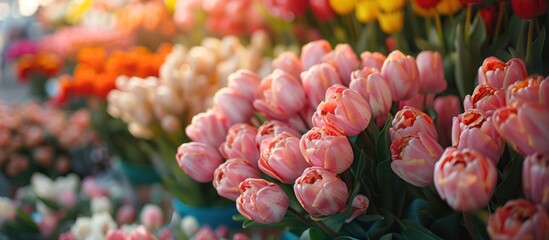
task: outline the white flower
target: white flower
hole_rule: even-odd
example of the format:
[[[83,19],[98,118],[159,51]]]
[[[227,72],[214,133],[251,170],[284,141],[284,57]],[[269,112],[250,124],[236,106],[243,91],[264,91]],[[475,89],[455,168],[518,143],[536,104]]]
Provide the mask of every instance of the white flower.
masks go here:
[[[35,193],[38,197],[51,200],[55,199],[56,195],[56,191],[55,190],[53,181],[51,179],[40,173],[34,173],[31,178],[31,182],[32,188]]]
[[[12,220],[15,218],[16,214],[16,206],[10,198],[2,197],[0,197],[0,223],[4,221],[5,220]]]
[[[197,233],[200,228],[200,226],[198,222],[195,217],[189,216],[185,216],[181,221],[181,228],[185,235],[189,237],[193,236]]]
[[[44,215],[47,215],[51,213],[52,211],[48,206],[41,201],[37,201],[36,206],[38,212]]]
[[[117,224],[116,223],[108,212],[103,212],[99,213],[95,213],[92,217],[91,222],[91,226],[92,232],[97,233],[101,233],[101,235],[105,235],[109,230],[113,230],[117,228]]]
[[[91,202],[91,210],[94,214],[103,212],[110,213],[112,208],[112,204],[110,199],[108,197],[100,196],[102,197],[97,197],[92,199]]]
[[[85,217],[79,217],[71,229],[71,232],[76,239],[86,239],[90,233],[91,231],[91,218]]]
[[[66,191],[70,191],[75,192],[80,182],[78,175],[72,174],[72,173],[64,177],[59,177],[55,180],[54,184],[56,193],[60,193]]]

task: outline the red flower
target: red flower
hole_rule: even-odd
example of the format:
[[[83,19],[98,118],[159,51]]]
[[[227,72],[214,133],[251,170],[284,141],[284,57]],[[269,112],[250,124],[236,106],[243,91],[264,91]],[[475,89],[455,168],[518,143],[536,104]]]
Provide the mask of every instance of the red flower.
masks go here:
[[[471,4],[477,4],[482,2],[482,0],[460,0],[458,1],[464,5]]]
[[[524,19],[528,19],[536,17],[542,15],[546,12],[547,8],[547,0],[511,0],[512,9],[517,16]]]
[[[495,25],[497,21],[498,14],[498,10],[497,10],[495,5],[489,5],[485,7],[484,7],[479,10],[479,12],[483,20],[488,34],[490,35],[494,32],[495,28]]]
[[[436,6],[440,0],[414,0],[416,4],[420,6],[421,8],[428,9],[432,8]]]

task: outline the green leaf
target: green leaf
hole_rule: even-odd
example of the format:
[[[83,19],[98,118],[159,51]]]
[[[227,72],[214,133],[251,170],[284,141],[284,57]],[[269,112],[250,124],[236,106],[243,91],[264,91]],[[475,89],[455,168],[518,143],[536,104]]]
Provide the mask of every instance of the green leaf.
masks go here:
[[[340,236],[334,239],[335,240],[358,240],[358,238],[355,238],[347,236]]]
[[[546,33],[546,28],[544,27],[541,31],[536,39],[532,42],[531,51],[531,55],[529,61],[530,62],[527,62],[528,73],[531,74],[543,74],[543,60],[542,56],[544,45]]]
[[[462,217],[461,213],[456,212],[440,218],[433,222],[431,226],[430,230],[437,235],[443,237],[444,239],[455,240],[462,239],[468,234],[465,230],[465,234],[462,235],[461,232],[462,224],[461,226]]]
[[[306,230],[305,230],[300,237],[300,240],[316,240],[323,239],[326,237],[323,232],[323,231],[317,228],[310,228]]]
[[[486,226],[486,221],[482,220],[480,216],[485,216],[489,214],[487,213],[482,210],[480,211],[468,213],[463,213],[463,218],[466,228],[468,229],[469,233],[474,235],[478,237],[478,239],[490,239],[487,233]]]
[[[51,200],[36,196],[42,202],[49,208],[55,211],[57,211],[61,209],[61,207],[58,203]]]
[[[496,188],[495,192],[495,196],[497,200],[497,204],[500,206],[505,204],[509,200],[521,197],[522,193],[521,187],[522,179],[522,169],[523,161],[518,158],[514,158],[506,165],[503,171],[503,175],[501,177],[501,181]]]
[[[486,39],[486,30],[479,13],[477,14],[471,25],[471,32],[469,46],[466,45],[464,38],[464,33],[462,25],[458,24],[456,28],[456,36],[454,44],[456,49],[457,55],[455,70],[454,72],[456,81],[456,86],[458,87],[458,91],[462,99],[464,99],[466,95],[472,93],[475,84],[477,71],[482,63],[481,48]]]
[[[383,240],[388,240],[399,239],[403,239],[399,234],[395,233],[391,233],[384,235],[380,238],[378,239]]]
[[[390,141],[389,134],[389,129],[391,128],[392,124],[393,117],[389,116],[385,122],[385,123],[377,138],[376,143],[376,148],[377,160],[381,162],[381,161],[390,160],[390,152],[389,147],[391,143]]]
[[[415,222],[408,220],[403,220],[404,226],[401,233],[404,240],[405,239],[424,239],[435,240],[442,239],[434,234],[430,231],[421,225],[420,225]]]
[[[359,221],[367,225],[371,224],[377,221],[383,220],[384,218],[383,216],[375,214],[366,214],[364,215],[359,216],[354,220]]]
[[[410,221],[416,222],[417,224],[424,225],[432,221],[433,216],[433,212],[431,207],[427,201],[423,199],[419,198],[415,198],[409,205],[407,210],[406,217]]]
[[[381,204],[384,208],[389,210],[398,217],[399,217],[402,212],[404,206],[405,196],[403,193],[404,184],[402,179],[393,172],[390,166],[391,164],[391,160],[385,160],[378,164],[377,169],[377,181],[380,187],[381,199],[380,198]]]

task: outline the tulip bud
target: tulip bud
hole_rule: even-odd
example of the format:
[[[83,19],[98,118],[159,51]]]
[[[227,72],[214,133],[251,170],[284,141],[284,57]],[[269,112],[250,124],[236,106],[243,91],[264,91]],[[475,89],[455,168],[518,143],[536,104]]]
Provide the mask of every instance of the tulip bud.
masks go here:
[[[338,44],[333,51],[330,52],[322,57],[323,62],[329,63],[336,67],[338,71],[337,71],[343,83],[343,85],[348,86],[350,82],[350,76],[352,72],[356,70],[359,66],[359,60],[352,48],[349,44]]]
[[[387,34],[393,34],[400,31],[402,29],[404,21],[404,13],[401,9],[393,12],[384,12],[382,11],[378,13],[378,19],[380,27],[383,32]],[[392,2],[390,1],[380,1],[383,2]]]
[[[435,140],[438,139],[433,120],[426,114],[415,108],[406,106],[396,114],[392,122],[392,126],[390,129],[390,137],[392,142],[396,141],[397,139],[411,135],[415,135],[422,132],[428,135]]]
[[[126,240],[127,238],[126,234],[123,230],[119,229],[115,230],[111,230],[107,233],[106,238],[106,240]]]
[[[337,14],[342,15],[350,14],[355,7],[357,0],[329,0],[329,3],[330,5]]]
[[[263,152],[267,148],[274,137],[285,132],[293,136],[298,137],[302,135],[296,129],[291,127],[287,124],[276,120],[270,120],[272,121],[267,121],[262,124],[258,129],[256,138],[256,142],[260,145],[260,152]]]
[[[492,160],[495,166],[498,162],[503,153],[505,147],[505,143],[496,130],[490,117],[485,117],[479,110],[471,109],[453,118],[452,137],[452,145],[460,150],[466,149],[467,148],[472,149],[484,155]]]
[[[342,84],[342,81],[339,75],[337,69],[333,65],[325,63],[321,63],[313,66],[307,70],[301,73],[301,79],[305,93],[311,107],[315,108],[324,100],[326,91],[328,88],[336,84]]]
[[[131,232],[128,236],[127,240],[152,240],[156,239],[153,233],[150,232],[145,226],[141,225],[140,225]]]
[[[309,0],[309,3],[312,11],[318,20],[323,21],[327,21],[335,17],[335,14],[333,9],[332,8],[329,4],[329,0]]]
[[[308,4],[308,0],[263,0],[261,1],[269,13],[274,16],[281,19],[289,22],[293,21],[297,17],[302,16],[307,9]]]
[[[320,167],[310,167],[305,170],[302,175],[295,181],[294,190],[296,197],[305,210],[313,217],[324,216],[331,215],[342,211],[347,207],[346,204],[349,194],[346,184],[335,173]]]
[[[457,211],[465,212],[474,210],[485,206],[489,201],[495,189],[497,178],[497,172],[496,168],[491,160],[476,151],[469,149],[459,150],[455,148],[447,148],[442,155],[439,161],[435,164],[434,177],[434,181],[436,189],[442,199],[446,201],[450,207]]]
[[[227,125],[231,126],[238,123],[248,122],[253,115],[254,108],[253,110],[252,102],[243,95],[233,88],[226,87],[221,89],[216,92],[213,98],[214,104],[213,108],[218,112],[226,119]]]
[[[442,15],[447,15],[445,16],[453,15],[457,12],[462,8],[462,4],[458,1],[460,0],[441,0],[435,7],[436,11]]]
[[[135,208],[131,205],[124,205],[119,208],[118,209],[116,215],[116,220],[119,225],[126,224],[130,224],[134,222],[135,220]]]
[[[276,184],[268,182],[263,179],[248,178],[239,185],[241,194],[236,201],[238,211],[247,218],[260,223],[275,223],[281,221],[286,214],[289,204],[289,199],[281,188]]]
[[[543,205],[545,209],[549,209],[549,199],[548,195],[549,191],[549,155],[547,154],[534,153],[534,154],[528,156],[524,159],[522,173],[522,182],[523,190],[528,199],[532,200],[535,203]]]
[[[361,53],[360,58],[361,56],[361,68],[374,68],[378,70],[379,72],[381,69],[383,64],[387,57],[381,53],[377,52],[372,52],[366,51]]]
[[[417,92],[419,88],[419,75],[416,61],[413,57],[404,55],[403,53],[397,50],[390,53],[388,56],[381,69],[381,75],[387,80],[391,90],[392,96],[394,101],[406,100],[412,98]]]
[[[487,231],[491,239],[546,239],[549,234],[549,217],[541,205],[535,205],[524,199],[509,200],[504,206],[498,208],[490,217],[487,224]]]
[[[440,53],[436,52],[428,51],[423,51],[419,53],[416,59],[419,75],[419,93],[426,94],[432,93],[434,94],[439,93],[445,90],[447,86],[446,80],[444,78],[444,68],[442,60]]]
[[[303,87],[299,81],[291,75],[281,70],[276,70],[272,73],[263,79],[256,94],[256,98],[253,103],[254,107],[268,116],[275,119],[286,119],[298,112],[306,105],[305,93]]]
[[[228,80],[228,87],[234,89],[238,92],[244,97],[250,101],[254,101],[255,93],[259,87],[260,79],[254,72],[245,69],[241,69],[229,75]]]
[[[303,71],[307,70],[314,65],[322,62],[322,57],[328,53],[333,50],[329,42],[325,40],[316,40],[318,41],[313,41],[306,44],[302,47],[300,59],[303,67]]]
[[[176,159],[180,167],[188,175],[196,181],[205,183],[213,180],[213,174],[215,170],[222,162],[221,156],[217,153],[216,149],[208,145],[202,143],[196,142],[191,142],[189,143],[185,143],[179,146],[177,150]]]
[[[351,222],[352,220],[361,215],[366,214],[367,210],[369,206],[369,199],[365,196],[361,194],[357,194],[354,198],[352,202],[351,209],[351,215],[344,221],[347,223]]]
[[[414,0],[414,2],[422,8],[426,9],[430,9],[436,6],[440,1],[441,0]]]
[[[358,21],[362,23],[368,23],[374,21],[377,17],[379,13],[378,12],[378,5],[376,0],[358,0],[356,4],[355,15]]]
[[[433,107],[437,114],[437,119],[436,128],[438,135],[439,142],[443,148],[451,146],[451,136],[452,132],[453,118],[461,113],[461,106],[459,97],[452,95],[448,95],[446,96],[438,97],[434,100]]]
[[[302,153],[308,163],[312,166],[321,167],[336,173],[341,173],[348,169],[352,164],[354,157],[351,145],[348,139],[343,135],[335,130],[324,127],[322,128],[314,127],[301,137],[300,144],[301,153]]]
[[[272,62],[273,69],[278,69],[282,70],[291,75],[296,79],[299,79],[300,75],[303,70],[302,66],[301,61],[298,56],[294,53],[289,51],[282,53],[275,58]]]
[[[347,136],[353,136],[358,134],[364,130],[369,124],[371,117],[371,109],[369,105],[360,94],[341,85],[337,84],[329,88],[326,92],[325,100],[319,104],[313,116],[313,125],[316,127],[328,126],[342,133]]]
[[[194,141],[202,143],[207,144],[217,149],[223,142],[227,134],[227,128],[221,117],[218,115],[221,115],[214,110],[211,109],[207,111],[196,115],[192,119],[191,124],[186,127],[185,131],[188,137]]]
[[[370,105],[372,112],[372,117],[376,119],[377,126],[381,126],[384,122],[390,110],[392,102],[392,97],[390,88],[385,80],[375,68],[364,68],[361,70],[357,70],[351,74],[351,82],[349,88],[359,93]]]
[[[393,171],[405,181],[415,186],[421,187],[425,187],[433,183],[433,177],[434,165],[439,159],[443,152],[442,147],[433,138],[422,132],[421,132],[416,135],[410,135],[406,137],[403,137],[393,142],[390,147],[392,159],[391,167]]]
[[[476,87],[472,95],[467,95],[464,100],[464,105],[465,111],[472,109],[477,109],[481,111],[485,115],[488,117],[492,116],[494,111],[505,106],[506,104],[504,91],[495,88],[488,84],[484,84]]]
[[[521,102],[538,102],[542,103],[542,95],[549,93],[549,88],[542,89],[540,86],[548,84],[543,82],[549,82],[541,76],[531,76],[523,80],[520,80],[510,85],[506,90],[506,99],[507,105],[519,104]],[[541,91],[546,91],[545,93]]]
[[[240,195],[239,184],[248,178],[261,178],[261,174],[256,166],[252,165],[248,160],[244,159],[237,158],[233,158],[228,160],[222,164],[215,170],[214,175],[213,185],[219,195],[224,197],[230,200],[235,201]]]
[[[275,136],[271,141],[268,147],[262,152],[258,163],[260,170],[269,176],[281,182],[289,184],[294,182],[301,174],[303,170],[310,166],[308,162],[304,158],[299,148],[299,138],[293,136],[287,133],[282,133],[282,134]]]
[[[206,226],[201,227],[198,231],[192,238],[192,239],[201,240],[218,240],[220,239],[217,235],[209,225],[204,225]]]
[[[511,84],[517,81],[525,79],[528,75],[524,62],[518,58],[514,58],[510,60],[505,63],[497,58],[495,57],[489,57],[484,60],[482,66],[478,70],[478,84],[481,85],[488,84],[497,89],[505,89]]]
[[[164,220],[164,216],[163,212],[161,208],[153,204],[148,204],[143,207],[143,208],[140,215],[140,222],[145,226],[150,229],[156,229],[162,226]]]
[[[247,160],[254,165],[257,166],[257,162],[259,158],[259,146],[256,140],[257,133],[257,129],[250,125],[246,124],[237,124],[232,126],[229,130],[227,135],[226,140],[220,147],[220,151],[223,156],[227,159],[232,158],[242,158]]]
[[[530,19],[543,15],[547,10],[547,1],[545,0],[511,0],[511,5],[514,13],[519,17],[523,19]]]

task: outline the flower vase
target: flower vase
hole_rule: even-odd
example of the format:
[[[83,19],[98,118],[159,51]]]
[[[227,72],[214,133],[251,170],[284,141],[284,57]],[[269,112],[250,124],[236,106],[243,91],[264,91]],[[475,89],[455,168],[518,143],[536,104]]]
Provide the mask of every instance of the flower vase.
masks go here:
[[[132,186],[142,186],[154,184],[161,183],[161,178],[160,176],[152,165],[139,164],[128,162],[123,160],[119,160],[117,164],[119,169],[120,169],[127,179]]]
[[[242,227],[242,223],[233,220],[233,216],[239,214],[235,204],[224,206],[202,207],[198,207],[190,206],[176,199],[173,199],[172,202],[173,207],[176,212],[183,217],[188,216],[193,216],[197,220],[200,225],[208,225],[214,229],[221,225],[225,225],[231,229],[238,229]]]

